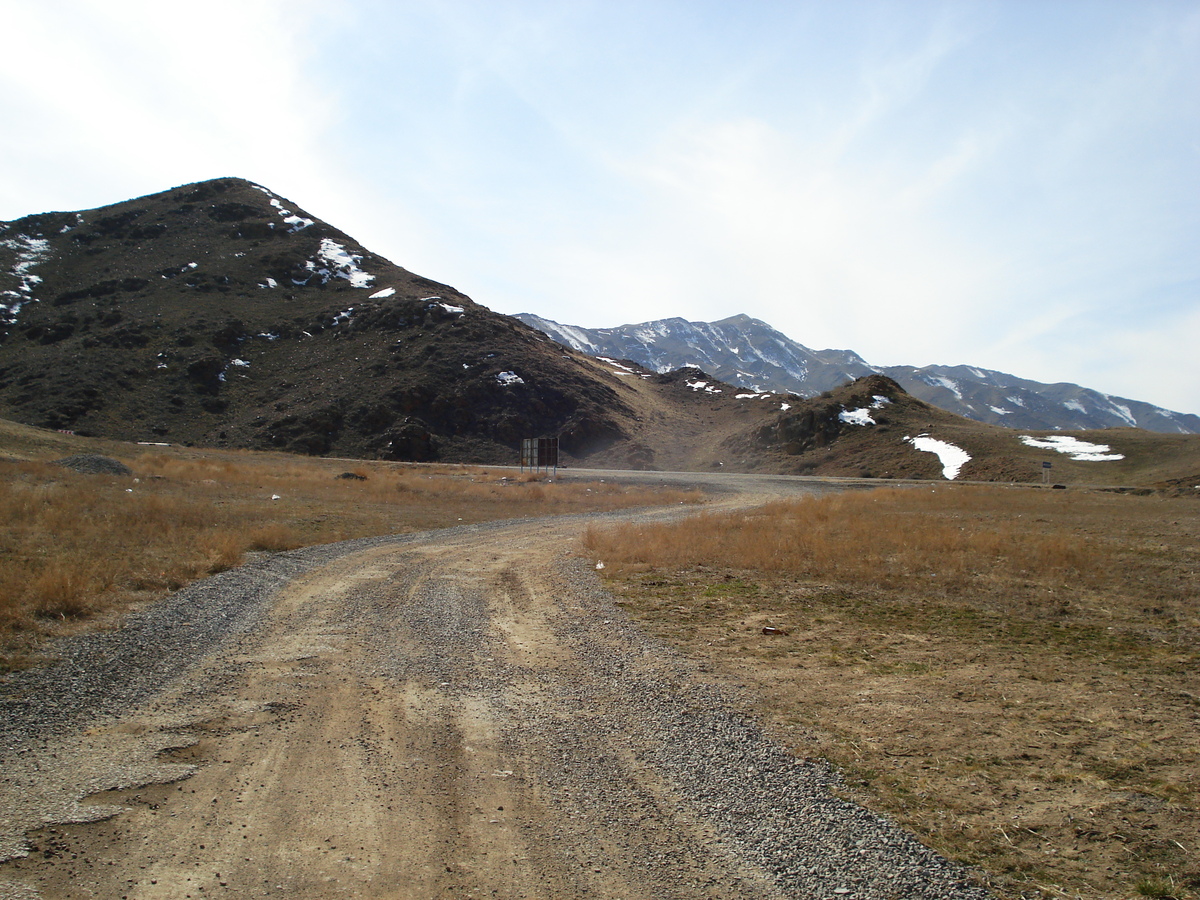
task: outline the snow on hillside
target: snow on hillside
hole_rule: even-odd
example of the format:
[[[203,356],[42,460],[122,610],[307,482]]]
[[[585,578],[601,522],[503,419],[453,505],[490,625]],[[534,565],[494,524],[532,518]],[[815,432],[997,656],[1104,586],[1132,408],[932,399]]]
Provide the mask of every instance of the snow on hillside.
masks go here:
[[[1110,445],[1091,443],[1068,435],[1053,435],[1041,439],[1026,435],[1020,437],[1021,442],[1031,447],[1054,450],[1060,453],[1069,455],[1072,460],[1081,461],[1112,461],[1124,459],[1124,455],[1112,453]]]
[[[976,366],[873,366],[851,351],[809,349],[757,319],[741,314],[710,323],[673,318],[598,330],[564,325],[530,314],[521,314],[516,317],[566,345],[592,355],[631,359],[659,373],[696,363],[719,380],[757,393],[769,391],[812,397],[868,374],[879,373],[891,377],[912,395],[937,407],[976,420],[1015,429],[1072,430],[1133,426],[1164,433],[1200,433],[1200,416],[1172,412],[1146,403],[1118,398],[1072,384],[1044,384]]]
[[[334,278],[342,278],[348,280],[353,288],[369,288],[375,276],[365,272],[358,265],[362,258],[360,254],[349,253],[340,243],[328,238],[322,238],[317,256],[321,264],[314,260],[308,260],[305,265],[308,275],[303,279],[292,279],[295,285],[306,285],[315,277],[320,279],[320,283],[325,284]]]
[[[905,441],[912,444],[917,450],[936,454],[943,466],[943,476],[950,481],[956,479],[963,465],[970,461],[971,457],[966,451],[950,443],[933,438],[927,435],[920,435],[916,437],[904,437]]]
[[[49,240],[18,234],[16,237],[0,241],[0,245],[15,252],[16,260],[9,273],[21,281],[16,290],[0,291],[0,325],[9,325],[16,321],[16,317],[23,305],[36,299],[33,295],[33,290],[42,280],[40,276],[33,274],[33,268],[51,254]]]

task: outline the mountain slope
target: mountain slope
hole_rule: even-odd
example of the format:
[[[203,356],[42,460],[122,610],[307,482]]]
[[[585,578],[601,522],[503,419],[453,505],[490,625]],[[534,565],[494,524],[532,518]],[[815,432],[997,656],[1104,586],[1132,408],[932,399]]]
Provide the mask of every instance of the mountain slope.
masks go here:
[[[1111,396],[1073,384],[1044,384],[995,371],[966,366],[874,367],[850,350],[811,350],[761,321],[742,314],[708,324],[675,318],[605,329],[589,329],[561,324],[529,313],[516,317],[567,346],[593,355],[630,359],[660,372],[693,363],[727,382],[758,390],[787,391],[808,398],[874,372],[890,376],[912,395],[948,411],[979,421],[1013,428],[1074,430],[1119,427],[1138,427],[1162,433],[1200,433],[1200,416],[1174,412],[1142,402]]]
[[[511,461],[522,437],[558,434],[568,458],[582,458],[622,441],[632,413],[615,393],[615,378],[598,377],[594,366],[521,324],[477,305],[458,291],[400,268],[261,186],[226,177],[94,210],[33,215],[0,227],[0,415],[30,424],[128,440],[156,440],[382,458]]]

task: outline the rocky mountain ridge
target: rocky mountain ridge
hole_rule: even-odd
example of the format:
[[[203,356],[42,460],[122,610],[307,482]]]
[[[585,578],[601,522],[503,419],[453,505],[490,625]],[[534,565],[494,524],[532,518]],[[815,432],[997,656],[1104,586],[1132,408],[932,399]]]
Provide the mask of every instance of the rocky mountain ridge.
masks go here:
[[[1046,384],[996,371],[967,366],[873,366],[851,350],[813,350],[789,338],[766,323],[743,314],[712,322],[691,322],[678,317],[597,330],[562,324],[525,312],[516,317],[572,349],[598,356],[629,359],[658,372],[693,364],[723,380],[753,390],[770,390],[812,397],[866,375],[884,373],[912,395],[945,410],[980,422],[1027,430],[1082,430],[1119,427],[1137,427],[1161,433],[1200,434],[1200,416],[1169,411],[1148,403],[1108,395],[1071,383]]]

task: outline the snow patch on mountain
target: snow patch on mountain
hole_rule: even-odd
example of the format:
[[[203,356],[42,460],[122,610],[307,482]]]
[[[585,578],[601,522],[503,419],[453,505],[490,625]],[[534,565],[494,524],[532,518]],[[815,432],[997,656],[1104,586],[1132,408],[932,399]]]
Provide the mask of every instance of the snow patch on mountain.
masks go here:
[[[1112,453],[1109,445],[1087,442],[1069,435],[1055,435],[1039,438],[1023,434],[1019,440],[1028,446],[1043,449],[1048,449],[1068,455],[1072,459],[1078,461],[1112,461],[1124,459],[1124,455]]]
[[[870,413],[870,409],[866,408],[861,408],[854,410],[847,410],[843,409],[838,415],[839,420],[844,423],[861,426],[867,426],[876,424]]]
[[[293,279],[293,284],[306,285],[314,278],[318,278],[321,284],[327,284],[333,277],[348,280],[353,288],[369,288],[375,276],[365,272],[358,266],[363,256],[348,252],[340,243],[328,238],[322,238],[316,261],[308,260],[304,266],[309,274],[303,279]]]
[[[963,465],[970,461],[971,457],[966,451],[950,443],[933,438],[928,435],[919,435],[915,437],[904,437],[905,441],[913,445],[917,450],[936,454],[943,466],[943,476],[948,480],[956,479]]]
[[[933,386],[941,386],[953,393],[958,400],[963,400],[963,396],[962,391],[958,383],[952,379],[942,376],[931,375],[926,377],[927,383]]]
[[[597,359],[608,364],[613,367],[614,374],[621,375],[636,374],[634,370],[614,359],[608,357],[598,356]]]
[[[1101,394],[1109,403],[1111,410],[1128,424],[1132,427],[1138,427],[1138,422],[1129,406],[1118,402],[1116,398],[1106,394]]]
[[[14,323],[22,306],[29,302],[37,302],[32,292],[42,281],[41,277],[32,273],[33,268],[48,257],[51,251],[49,240],[20,234],[15,237],[0,241],[0,245],[16,253],[16,261],[9,273],[20,280],[16,290],[0,291],[0,325],[10,325]]]

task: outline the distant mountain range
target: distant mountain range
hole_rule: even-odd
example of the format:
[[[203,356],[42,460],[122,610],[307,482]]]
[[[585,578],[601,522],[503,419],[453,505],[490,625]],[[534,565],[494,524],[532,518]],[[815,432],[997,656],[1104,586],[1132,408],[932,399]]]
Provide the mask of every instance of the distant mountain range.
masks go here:
[[[873,366],[851,350],[811,350],[761,321],[744,314],[713,322],[690,322],[678,317],[599,330],[567,325],[524,312],[516,317],[566,346],[594,356],[631,360],[660,373],[692,364],[726,382],[755,391],[791,392],[803,397],[813,397],[868,374],[884,374],[896,381],[910,394],[937,407],[980,422],[1027,430],[1084,430],[1135,426],[1153,432],[1200,434],[1200,416],[1171,411],[1143,402],[1109,395],[1071,383],[1045,384],[996,371],[969,366]]]

